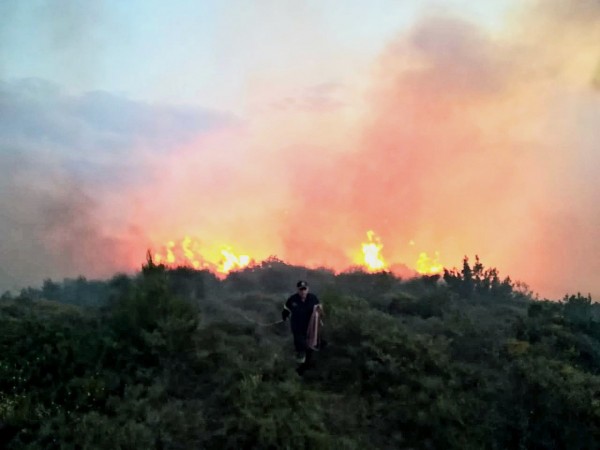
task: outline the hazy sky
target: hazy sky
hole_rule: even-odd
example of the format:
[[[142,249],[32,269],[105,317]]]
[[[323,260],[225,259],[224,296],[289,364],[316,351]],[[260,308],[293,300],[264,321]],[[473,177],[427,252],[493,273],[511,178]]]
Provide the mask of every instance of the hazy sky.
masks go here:
[[[459,265],[463,255],[480,255],[484,263],[527,283],[542,295],[556,298],[573,291],[600,295],[600,7],[598,0],[381,1],[95,1],[4,1],[0,3],[0,290],[78,274],[94,277],[139,267],[146,250],[190,234],[209,249],[225,245],[259,259],[275,254],[293,263],[347,268],[371,228],[380,236],[386,261],[414,267],[419,252],[439,252],[443,265]]]

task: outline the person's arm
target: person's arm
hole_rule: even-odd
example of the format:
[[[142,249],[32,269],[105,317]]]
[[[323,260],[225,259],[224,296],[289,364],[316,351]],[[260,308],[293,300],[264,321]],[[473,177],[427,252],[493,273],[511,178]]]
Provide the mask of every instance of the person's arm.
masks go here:
[[[316,295],[315,296],[315,304],[314,308],[319,311],[320,315],[323,317],[324,317],[324,313],[323,308],[321,304]]]
[[[291,303],[291,298],[292,297],[288,298],[283,307],[283,309],[281,313],[282,320],[285,321],[288,319],[291,314],[290,301]]]

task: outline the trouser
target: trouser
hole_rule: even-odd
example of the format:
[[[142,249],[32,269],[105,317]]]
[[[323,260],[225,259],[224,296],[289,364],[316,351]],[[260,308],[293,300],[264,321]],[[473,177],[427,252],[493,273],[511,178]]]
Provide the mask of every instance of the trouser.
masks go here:
[[[306,356],[306,361],[308,362],[312,356],[313,350],[307,347],[307,337],[305,333],[293,333],[294,339],[294,346],[297,353],[304,353]]]
[[[302,353],[306,352],[307,348],[307,337],[305,333],[293,333],[294,339],[294,345],[296,352],[301,353]]]

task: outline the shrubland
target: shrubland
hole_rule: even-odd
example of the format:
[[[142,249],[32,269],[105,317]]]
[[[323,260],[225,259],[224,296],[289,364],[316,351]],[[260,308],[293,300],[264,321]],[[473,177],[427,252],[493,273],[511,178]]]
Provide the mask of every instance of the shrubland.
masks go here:
[[[370,274],[358,270],[339,274],[330,271],[292,266],[273,258],[219,280],[211,272],[157,265],[149,258],[138,275],[117,275],[108,281],[68,280],[57,282],[46,280],[40,289],[28,288],[17,294],[5,293],[0,301],[0,447],[12,449],[191,449],[195,448],[326,449],[600,449],[600,306],[582,294],[568,295],[559,303],[535,298],[525,285],[501,277],[496,269],[486,269],[477,257],[473,265],[465,258],[461,269],[446,270],[443,275],[403,280],[385,272]],[[324,333],[329,345],[315,356],[315,364],[300,377],[295,369],[289,325],[278,323],[281,307],[297,279],[307,279],[326,311]]]

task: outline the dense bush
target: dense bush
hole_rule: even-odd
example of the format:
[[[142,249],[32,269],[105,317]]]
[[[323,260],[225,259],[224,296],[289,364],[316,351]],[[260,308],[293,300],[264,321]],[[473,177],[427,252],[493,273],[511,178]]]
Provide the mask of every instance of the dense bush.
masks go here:
[[[588,296],[568,296],[561,302],[537,301],[509,279],[501,280],[495,269],[485,269],[478,259],[472,268],[465,258],[462,270],[445,271],[444,280],[432,277],[402,281],[388,273],[368,274],[357,271],[341,274],[290,266],[274,258],[220,281],[209,273],[183,268],[171,271],[149,260],[138,276],[119,275],[108,281],[66,280],[60,283],[47,280],[41,289],[24,289],[18,297],[5,293],[0,301],[0,446],[12,449],[95,448],[118,449],[258,448],[379,449],[600,449],[600,307]],[[300,376],[296,373],[288,325],[275,323],[289,289],[298,278],[308,278],[326,309],[324,334],[330,345],[315,356],[315,365]]]

